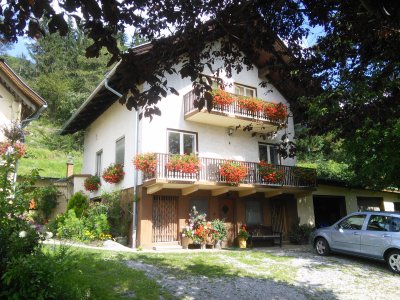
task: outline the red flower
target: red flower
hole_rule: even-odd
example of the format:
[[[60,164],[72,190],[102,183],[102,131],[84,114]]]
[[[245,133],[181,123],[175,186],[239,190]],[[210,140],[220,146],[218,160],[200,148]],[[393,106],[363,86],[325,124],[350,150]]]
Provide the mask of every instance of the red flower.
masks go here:
[[[213,90],[211,94],[213,95],[213,101],[214,105],[224,106],[228,106],[233,103],[236,99],[235,96],[223,90],[219,89],[215,90]]]
[[[220,175],[225,178],[225,181],[231,184],[236,185],[244,179],[247,175],[248,174],[247,167],[239,162],[228,161],[223,163],[220,166]]]
[[[125,173],[123,170],[123,165],[121,164],[111,164],[103,173],[102,177],[106,182],[111,183],[117,183],[121,181],[124,177]]]
[[[260,175],[263,179],[265,181],[268,183],[281,183],[284,179],[285,175],[284,170],[275,165],[269,163],[265,161],[260,161],[259,165],[258,163],[258,168]]]
[[[157,167],[157,158],[155,153],[145,153],[143,154],[138,154],[135,158],[133,162],[135,167],[135,169],[142,171],[143,173],[150,174],[155,174]]]
[[[200,169],[200,165],[199,160],[197,156],[193,154],[189,154],[191,155],[171,155],[168,162],[166,166],[169,171],[177,172],[181,172],[185,174],[195,174],[199,173]]]

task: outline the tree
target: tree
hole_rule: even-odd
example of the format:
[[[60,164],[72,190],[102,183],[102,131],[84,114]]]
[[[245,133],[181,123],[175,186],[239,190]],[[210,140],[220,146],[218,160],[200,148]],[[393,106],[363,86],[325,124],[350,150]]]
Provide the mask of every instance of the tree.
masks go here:
[[[295,97],[289,99],[296,114],[315,133],[334,133],[337,138],[344,139],[343,147],[349,151],[348,162],[356,172],[368,172],[372,169],[360,161],[351,144],[356,143],[370,159],[368,166],[383,162],[377,152],[398,140],[396,121],[400,113],[399,105],[400,95],[399,91],[400,5],[399,1],[349,0],[303,0],[251,1],[239,3],[235,1],[148,1],[144,2],[128,0],[118,1],[87,2],[70,0],[60,1],[61,14],[52,8],[50,0],[36,1],[17,0],[4,6],[0,12],[4,20],[0,25],[0,33],[9,40],[14,41],[18,35],[27,34],[32,37],[38,37],[44,33],[38,20],[46,14],[50,33],[58,32],[63,36],[68,34],[69,27],[63,16],[72,16],[93,40],[93,44],[86,48],[86,56],[97,57],[104,46],[111,55],[110,64],[121,58],[119,73],[127,77],[120,80],[119,90],[126,91],[120,102],[127,104],[127,109],[144,107],[144,116],[161,113],[155,106],[168,92],[177,92],[165,79],[164,74],[175,72],[192,79],[197,93],[201,96],[196,105],[201,109],[205,104],[210,84],[199,76],[216,59],[223,59],[226,73],[239,72],[244,67],[251,67],[263,51],[275,54],[263,64],[277,75],[286,84],[289,74],[306,96],[301,102]],[[117,33],[123,31],[125,25],[134,26],[139,37],[152,41],[151,50],[144,61],[133,49],[124,54],[118,48]],[[373,181],[365,177],[364,183],[375,187],[400,186],[398,177],[388,170],[380,172],[375,167]],[[309,33],[308,26],[322,26],[323,33],[314,46],[307,49],[303,48],[303,41]],[[379,138],[368,143],[371,125],[378,127],[376,136],[392,138]],[[151,87],[146,91],[139,91],[136,86],[145,79]],[[174,66],[184,52],[186,55],[181,68],[175,71]],[[277,47],[277,36],[285,42],[286,46]],[[173,28],[174,36],[164,36],[168,28]],[[211,42],[220,40],[219,48],[215,51]],[[385,165],[394,164],[390,159]],[[75,12],[81,8],[81,16]],[[396,168],[400,167],[395,160]]]

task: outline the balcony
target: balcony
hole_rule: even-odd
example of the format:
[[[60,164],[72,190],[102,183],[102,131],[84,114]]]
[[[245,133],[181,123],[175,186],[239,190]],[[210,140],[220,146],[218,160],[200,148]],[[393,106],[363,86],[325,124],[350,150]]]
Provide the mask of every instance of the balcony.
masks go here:
[[[267,115],[262,112],[252,112],[242,108],[237,100],[229,105],[220,105],[214,104],[212,111],[208,112],[206,107],[199,111],[194,105],[194,102],[197,98],[193,90],[184,95],[184,116],[185,120],[200,123],[222,127],[235,127],[239,125],[243,128],[251,123],[257,128],[257,131],[264,132],[270,132],[277,131],[282,124],[282,122],[268,118]],[[230,94],[235,97],[241,97],[238,95]]]
[[[238,191],[240,197],[249,195],[258,192],[264,192],[267,198],[284,193],[304,193],[305,190],[313,190],[316,186],[316,173],[314,169],[296,167],[279,165],[271,165],[276,170],[282,174],[281,179],[277,182],[266,181],[260,174],[259,163],[255,162],[242,162],[222,159],[206,158],[199,158],[199,171],[193,174],[186,174],[182,172],[170,171],[167,166],[171,156],[167,154],[156,153],[157,164],[155,174],[143,174],[143,186],[147,187],[147,193],[152,194],[164,189],[178,189],[182,190],[182,195],[187,195],[198,190],[210,190],[213,197],[231,191]],[[226,181],[225,177],[221,176],[220,171],[221,165],[226,162],[235,162],[243,166],[247,169],[247,175],[239,184],[234,185]]]

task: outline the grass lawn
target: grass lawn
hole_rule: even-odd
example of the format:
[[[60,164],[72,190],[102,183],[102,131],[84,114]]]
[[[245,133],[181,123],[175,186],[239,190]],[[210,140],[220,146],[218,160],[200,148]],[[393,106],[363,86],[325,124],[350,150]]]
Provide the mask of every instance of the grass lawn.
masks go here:
[[[140,299],[155,299],[159,300],[161,295],[165,299],[173,299],[167,292],[163,291],[155,281],[146,277],[143,272],[129,268],[122,263],[124,256],[110,252],[76,248],[71,247],[68,255],[71,266],[69,274],[63,274],[63,280],[72,281],[72,286],[75,284],[79,290],[84,291],[85,299],[125,299],[129,298]],[[48,246],[43,249],[51,255],[52,252],[51,247]]]

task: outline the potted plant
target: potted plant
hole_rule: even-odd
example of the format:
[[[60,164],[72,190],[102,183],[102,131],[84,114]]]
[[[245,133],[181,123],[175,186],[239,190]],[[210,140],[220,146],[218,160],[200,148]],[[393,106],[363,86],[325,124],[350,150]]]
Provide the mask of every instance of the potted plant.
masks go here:
[[[98,191],[101,185],[101,182],[99,177],[95,175],[91,175],[84,180],[84,184],[85,190],[92,192],[94,191]]]
[[[242,225],[239,230],[238,235],[239,247],[242,248],[246,248],[247,246],[246,242],[249,237],[249,234],[247,230],[245,225]]]
[[[223,107],[231,105],[236,99],[237,98],[233,95],[221,89],[216,89],[212,91],[211,94],[213,97],[213,104],[218,106]]]
[[[291,229],[288,234],[289,241],[293,244],[308,244],[310,235],[314,228],[310,225],[308,224],[304,224],[300,225],[300,219],[298,219],[297,223],[293,224],[291,227]]]
[[[280,183],[284,180],[285,176],[284,170],[275,165],[269,163],[265,161],[261,161],[258,165],[258,167],[259,173],[263,180],[268,183]]]
[[[199,225],[195,230],[194,235],[198,237],[196,238],[200,241],[201,249],[206,249],[206,245],[209,240],[211,232],[212,227],[210,222],[204,222],[204,223]]]
[[[263,109],[264,113],[270,120],[278,122],[283,123],[285,122],[288,116],[288,111],[287,106],[281,103],[268,103],[264,102]]]
[[[244,165],[238,162],[230,161],[226,161],[220,165],[220,175],[224,178],[226,182],[231,184],[232,185],[238,185],[239,183],[240,182],[244,180],[248,174],[247,167]]]
[[[142,171],[145,175],[149,175],[153,176],[155,174],[157,167],[157,158],[156,153],[142,153],[144,154],[139,154],[135,157],[133,161],[135,168],[136,169]]]
[[[188,245],[193,243],[194,239],[194,231],[192,227],[193,226],[188,225],[182,229],[181,236],[181,244],[183,249],[188,249]]]
[[[176,172],[180,172],[184,174],[189,174],[191,175],[198,174],[200,170],[200,164],[199,159],[196,155],[192,154],[178,155],[179,154],[175,155],[171,155],[167,164],[166,165],[168,171]]]
[[[104,170],[102,177],[106,182],[115,184],[121,181],[124,177],[125,173],[123,170],[123,165],[118,163],[114,164],[111,164],[108,168]]]
[[[215,219],[211,222],[212,228],[212,232],[213,238],[215,242],[215,248],[220,249],[221,249],[221,241],[227,238],[227,230],[224,221],[219,219]]]
[[[316,181],[316,171],[315,169],[299,167],[293,167],[292,170],[293,177],[299,180],[300,181],[308,184],[317,182]]]

